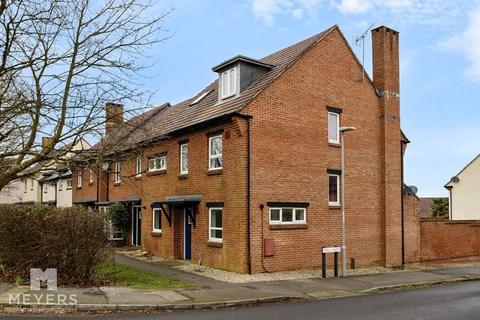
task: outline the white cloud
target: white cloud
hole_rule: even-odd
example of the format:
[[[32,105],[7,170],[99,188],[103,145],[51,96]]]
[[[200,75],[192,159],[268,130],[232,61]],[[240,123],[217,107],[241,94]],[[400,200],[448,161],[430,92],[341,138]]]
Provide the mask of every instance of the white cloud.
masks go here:
[[[252,10],[255,16],[262,21],[265,25],[272,26],[275,22],[276,17],[280,15],[289,15],[295,19],[299,19],[303,18],[305,11],[314,9],[320,2],[320,0],[252,0]]]
[[[341,12],[345,14],[350,14],[352,13],[357,14],[366,12],[371,9],[373,5],[372,1],[362,0],[342,0],[338,1],[332,1],[332,6],[333,6]]]
[[[464,55],[469,62],[470,65],[466,72],[468,76],[477,81],[480,81],[480,7],[470,14],[468,25],[464,31],[448,39],[443,45],[448,48],[455,50]]]

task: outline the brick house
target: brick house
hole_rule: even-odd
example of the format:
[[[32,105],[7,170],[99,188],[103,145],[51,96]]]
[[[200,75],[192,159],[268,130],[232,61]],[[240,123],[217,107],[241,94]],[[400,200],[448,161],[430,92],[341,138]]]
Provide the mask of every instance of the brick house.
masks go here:
[[[357,267],[378,266],[397,266],[402,263],[403,171],[403,153],[408,142],[400,128],[399,73],[399,33],[383,26],[373,30],[373,80],[363,74],[361,65],[338,27],[334,26],[319,34],[258,60],[239,55],[212,68],[219,78],[192,98],[174,105],[165,104],[130,120],[123,120],[123,106],[107,104],[106,138],[91,149],[103,154],[99,165],[78,162],[73,168],[74,203],[103,208],[113,202],[123,202],[131,214],[129,227],[124,232],[127,242],[159,256],[178,259],[187,259],[217,268],[240,272],[260,272],[321,267],[321,246],[341,245],[340,172],[339,126],[353,126],[358,129],[346,136],[346,186],[347,259]]]

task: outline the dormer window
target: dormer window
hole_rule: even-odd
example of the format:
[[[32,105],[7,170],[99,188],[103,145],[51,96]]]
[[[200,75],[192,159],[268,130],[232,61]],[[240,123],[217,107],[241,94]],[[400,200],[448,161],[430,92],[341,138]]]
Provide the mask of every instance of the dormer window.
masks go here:
[[[237,82],[237,67],[233,67],[233,68],[227,70],[221,73],[221,98],[224,99],[228,98],[237,94],[238,87]]]
[[[218,73],[219,77],[218,83],[219,99],[222,100],[240,95],[244,91],[248,89],[250,85],[262,77],[266,73],[270,71],[274,66],[265,62],[240,55],[230,59],[212,68],[213,71]]]

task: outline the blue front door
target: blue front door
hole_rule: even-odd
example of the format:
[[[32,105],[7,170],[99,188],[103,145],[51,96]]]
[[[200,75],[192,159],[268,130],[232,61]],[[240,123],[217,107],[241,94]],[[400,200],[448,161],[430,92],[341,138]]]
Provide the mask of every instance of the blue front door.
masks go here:
[[[192,233],[191,226],[192,228],[191,211],[192,209],[188,207],[185,207],[184,226],[185,224],[184,237],[184,259],[191,259],[191,231]]]

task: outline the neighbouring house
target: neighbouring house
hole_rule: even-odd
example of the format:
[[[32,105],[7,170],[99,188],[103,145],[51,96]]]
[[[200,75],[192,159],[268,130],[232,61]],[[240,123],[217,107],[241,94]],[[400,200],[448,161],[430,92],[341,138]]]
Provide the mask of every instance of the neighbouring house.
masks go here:
[[[22,198],[23,192],[23,186],[21,181],[17,180],[15,180],[6,185],[0,192],[0,204],[12,204],[20,202]]]
[[[439,199],[449,199],[446,197],[421,197],[420,200],[420,217],[423,218],[428,218],[432,216],[431,213],[431,209],[433,201]]]
[[[56,206],[61,207],[72,207],[72,183],[71,172],[68,163],[72,157],[81,151],[89,149],[91,147],[85,139],[81,139],[73,145],[69,144],[53,152],[62,153],[59,159],[43,161],[34,165],[25,171],[24,176],[19,180],[22,186],[22,196],[18,203],[29,204],[39,204]],[[50,142],[49,138],[44,137],[42,141],[44,145]]]
[[[444,186],[449,192],[449,218],[452,220],[480,220],[480,203],[479,199],[480,193],[480,154],[479,154],[459,172],[456,176],[452,177],[448,183]]]
[[[238,55],[212,68],[219,78],[190,99],[174,105],[164,104],[130,120],[123,119],[123,105],[107,103],[105,138],[72,163],[73,202],[104,211],[111,203],[120,202],[129,210],[129,222],[122,235],[128,243],[162,257],[191,260],[211,267],[240,272],[259,272],[314,268],[321,267],[321,247],[341,246],[341,197],[340,126],[354,126],[357,130],[346,134],[345,143],[346,218],[348,266],[401,266],[404,258],[403,222],[404,210],[417,207],[418,198],[403,190],[403,156],[408,140],[400,129],[399,55],[399,33],[384,26],[373,29],[373,79],[366,74],[338,26],[333,26],[319,34],[260,59]]]

